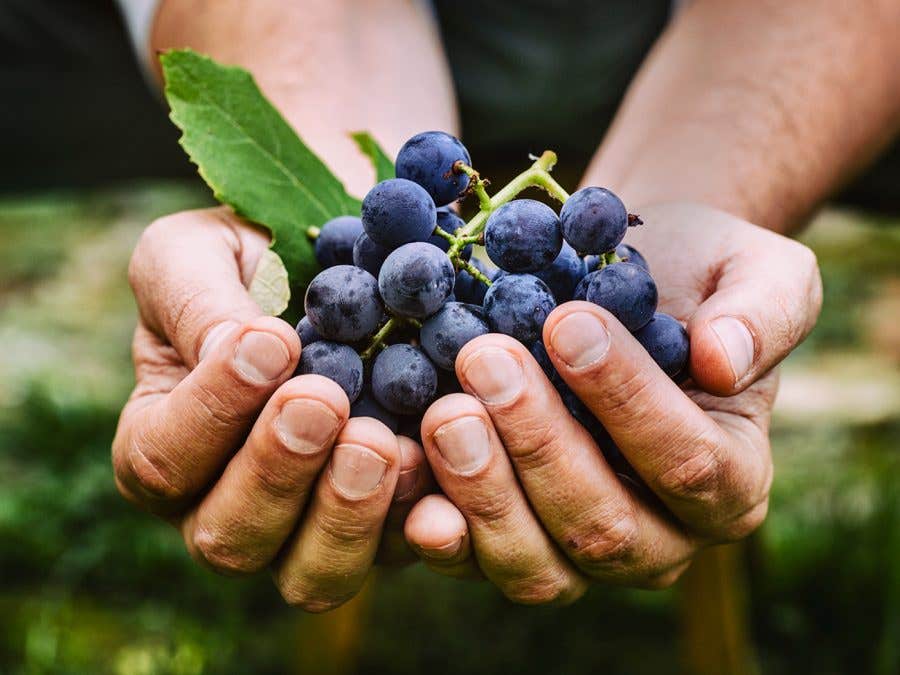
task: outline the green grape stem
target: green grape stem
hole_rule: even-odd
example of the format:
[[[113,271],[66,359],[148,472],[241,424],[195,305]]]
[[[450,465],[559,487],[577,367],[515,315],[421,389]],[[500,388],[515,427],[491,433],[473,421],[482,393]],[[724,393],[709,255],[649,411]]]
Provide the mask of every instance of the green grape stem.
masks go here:
[[[306,230],[306,235],[310,240],[315,241],[319,236],[321,232],[321,228],[317,226],[309,226]]]

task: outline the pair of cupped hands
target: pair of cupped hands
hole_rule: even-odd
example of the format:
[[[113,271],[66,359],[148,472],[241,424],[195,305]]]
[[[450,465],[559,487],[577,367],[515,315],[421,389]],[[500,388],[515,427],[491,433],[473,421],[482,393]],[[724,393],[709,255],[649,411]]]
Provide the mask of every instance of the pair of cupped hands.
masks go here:
[[[667,377],[623,326],[602,308],[582,301],[562,304],[546,320],[543,343],[561,376],[601,422],[642,481],[617,475],[588,433],[572,418],[527,348],[507,336],[490,334],[471,341],[456,358],[456,373],[465,393],[439,398],[423,417],[420,445],[370,418],[349,418],[349,402],[340,387],[320,375],[293,376],[302,347],[293,326],[262,313],[246,290],[269,237],[223,208],[182,213],[155,221],[142,236],[131,260],[130,277],[141,315],[132,346],[137,386],[122,412],[112,451],[117,487],[129,499],[175,525],[195,560],[221,573],[240,574],[269,569],[285,601],[311,611],[332,609],[355,596],[373,564],[401,564],[420,557],[435,572],[456,577],[485,577],[513,601],[525,603],[571,602],[595,582],[654,588],[671,585],[703,547],[744,537],[764,521],[773,472],[767,429],[777,388],[776,366],[812,329],[821,305],[821,283],[814,255],[800,244],[719,211],[698,204],[667,204],[638,209],[647,226],[631,229],[627,239],[647,258],[660,292],[660,309],[687,323],[691,344],[690,381],[680,386]]]

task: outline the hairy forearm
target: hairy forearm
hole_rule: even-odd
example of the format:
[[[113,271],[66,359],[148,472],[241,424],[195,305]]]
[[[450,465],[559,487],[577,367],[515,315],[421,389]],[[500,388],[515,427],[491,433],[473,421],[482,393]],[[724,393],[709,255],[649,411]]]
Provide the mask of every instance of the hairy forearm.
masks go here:
[[[372,183],[372,170],[348,137],[349,131],[369,130],[389,153],[395,154],[403,142],[413,134],[426,129],[456,130],[457,121],[450,77],[435,28],[425,4],[417,1],[375,0],[364,2],[333,0],[328,2],[263,0],[163,0],[154,25],[151,48],[155,50],[188,46],[224,62],[240,65],[251,71],[262,89],[306,141],[345,182],[351,191],[362,195]]]
[[[700,201],[778,231],[786,231],[800,223],[821,201],[888,143],[900,127],[900,14],[894,0],[862,0],[850,3],[815,0],[758,0],[751,2],[724,0],[697,0],[688,6],[659,40],[632,86],[606,138],[587,171],[586,182],[613,186],[633,204],[678,200]]]

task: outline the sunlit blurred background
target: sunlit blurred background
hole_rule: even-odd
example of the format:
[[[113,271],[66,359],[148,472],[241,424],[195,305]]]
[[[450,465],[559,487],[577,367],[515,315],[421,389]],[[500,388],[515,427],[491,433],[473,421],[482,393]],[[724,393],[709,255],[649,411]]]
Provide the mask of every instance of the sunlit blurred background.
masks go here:
[[[784,365],[772,436],[776,468],[769,519],[747,542],[706,554],[676,588],[656,593],[596,588],[571,608],[524,608],[509,604],[492,586],[442,579],[419,567],[379,571],[360,597],[335,613],[313,617],[285,607],[267,578],[225,579],[199,569],[188,557],[175,530],[137,511],[117,496],[108,457],[117,414],[133,383],[128,349],[136,312],[126,280],[126,264],[140,230],[156,216],[210,203],[208,194],[195,178],[158,181],[130,180],[126,151],[139,152],[154,139],[134,139],[138,146],[114,142],[133,114],[120,111],[107,117],[100,151],[110,153],[107,175],[83,177],[98,187],[48,186],[36,163],[4,156],[0,203],[0,673],[114,673],[124,675],[227,673],[496,672],[711,673],[900,673],[900,262],[900,216],[861,183],[847,200],[824,208],[801,237],[818,255],[825,284],[825,304],[817,330]],[[48,137],[39,159],[48,167],[82,150]],[[165,117],[147,93],[133,94],[128,110],[151,110],[164,127]],[[144,91],[128,59],[118,86]],[[1,129],[13,140],[14,116],[4,115]],[[48,111],[92,131],[70,111]]]

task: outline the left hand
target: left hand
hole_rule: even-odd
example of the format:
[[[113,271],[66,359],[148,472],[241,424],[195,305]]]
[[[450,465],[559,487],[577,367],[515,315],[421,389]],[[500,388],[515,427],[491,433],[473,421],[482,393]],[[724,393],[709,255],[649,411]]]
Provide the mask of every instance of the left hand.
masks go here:
[[[440,398],[426,413],[422,426],[423,447],[445,496],[432,495],[417,503],[406,522],[406,538],[435,571],[457,576],[481,572],[513,600],[526,603],[574,600],[592,580],[654,589],[672,584],[703,546],[744,538],[764,521],[773,471],[767,430],[778,384],[774,368],[812,329],[821,305],[821,283],[814,255],[803,245],[702,205],[676,204],[638,210],[647,225],[630,231],[628,239],[647,259],[660,291],[660,309],[686,322],[691,341],[690,380],[682,389],[661,371],[630,333],[604,309],[582,301],[559,306],[544,324],[544,342],[558,372],[604,426],[647,488],[620,479],[587,432],[571,416],[527,348],[509,337],[493,334],[471,341],[458,356],[455,369],[466,393]]]

